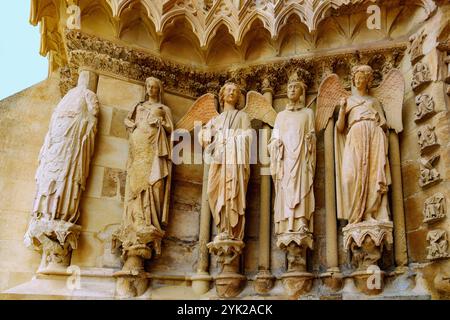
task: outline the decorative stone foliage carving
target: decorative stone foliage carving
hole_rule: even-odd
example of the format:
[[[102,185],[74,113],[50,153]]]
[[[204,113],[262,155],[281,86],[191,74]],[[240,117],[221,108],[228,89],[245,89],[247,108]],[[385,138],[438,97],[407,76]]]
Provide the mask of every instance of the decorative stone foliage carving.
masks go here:
[[[444,258],[448,258],[450,256],[448,252],[448,241],[447,230],[434,230],[430,231],[427,235],[427,240],[429,244],[427,248],[427,259],[431,260],[435,260]]]
[[[417,110],[415,113],[415,121],[418,122],[427,119],[433,115],[435,114],[435,103],[433,97],[428,94],[420,94],[415,99]]]
[[[410,50],[411,62],[414,64],[418,61],[424,56],[423,49],[423,45],[424,41],[427,36],[425,33],[425,30],[423,30],[418,33],[412,36],[409,40],[411,47],[410,45]]]
[[[202,71],[191,66],[162,60],[155,56],[74,30],[66,31],[66,41],[68,50],[69,62],[68,68],[63,69],[61,80],[61,89],[63,93],[69,88],[73,87],[79,66],[85,66],[97,71],[116,74],[122,77],[143,82],[148,77],[152,76],[160,78],[168,91],[172,90],[193,97],[198,97],[208,92],[219,93],[220,88],[227,79],[234,79],[236,82],[246,84],[246,89],[260,91],[265,78],[269,77],[273,80],[275,94],[286,92],[287,75],[294,69],[302,70],[302,78],[309,87],[313,88],[321,82],[321,74],[316,71],[325,68],[335,72],[339,65],[345,65],[347,69],[359,63],[368,63],[374,60],[374,56],[383,57],[383,63],[377,67],[377,74],[385,73],[398,66],[406,47],[402,45],[384,48],[362,50],[358,52],[351,51],[328,56],[293,59],[281,62],[268,62],[263,64],[229,70]]]
[[[425,202],[423,211],[424,221],[426,223],[432,223],[440,220],[446,217],[446,212],[447,210],[446,205],[446,201],[445,196],[441,193],[439,193],[429,198]]]
[[[420,170],[419,185],[423,188],[428,187],[440,182],[441,180],[441,176],[437,169],[433,166],[439,161],[441,155],[435,155],[429,159],[421,158],[420,161]]]
[[[43,251],[40,271],[45,273],[54,270],[63,269],[70,265],[71,251],[77,248],[77,240],[82,227],[77,224],[80,214],[80,201],[89,173],[91,157],[93,156],[99,106],[96,94],[89,89],[97,76],[84,70],[79,76],[78,85],[67,93],[55,109],[51,119],[49,129],[39,155],[39,166],[35,175],[37,189],[33,207],[32,218],[25,236],[25,244],[29,246],[33,245],[37,249]]]
[[[431,75],[429,67],[427,64],[422,62],[418,62],[414,67],[413,72],[413,78],[411,86],[415,90],[428,83],[431,82]]]
[[[432,125],[428,125],[418,131],[418,143],[420,147],[421,151],[422,154],[432,149],[437,146],[439,146],[437,139],[437,137],[435,131],[435,127],[431,126]]]

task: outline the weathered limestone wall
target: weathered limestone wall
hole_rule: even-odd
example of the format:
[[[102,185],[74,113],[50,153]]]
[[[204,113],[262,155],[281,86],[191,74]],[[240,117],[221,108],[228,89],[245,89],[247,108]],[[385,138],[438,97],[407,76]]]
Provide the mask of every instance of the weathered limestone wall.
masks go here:
[[[424,57],[419,61],[426,64],[430,69],[432,82],[414,90],[411,85],[414,72],[410,54],[405,56],[401,65],[401,69],[405,76],[407,87],[403,114],[404,132],[400,135],[405,212],[409,262],[418,264],[419,268],[424,268],[423,272],[428,285],[434,295],[438,296],[434,279],[440,277],[439,269],[443,271],[448,276],[450,268],[449,260],[436,261],[431,265],[427,256],[427,247],[429,243],[427,236],[429,231],[439,229],[450,231],[450,222],[449,218],[430,224],[425,223],[423,213],[426,200],[439,193],[443,194],[447,202],[450,195],[450,147],[448,138],[450,134],[449,128],[450,122],[448,107],[447,85],[444,83],[442,73],[447,67],[443,61],[444,55],[437,50],[438,40],[449,20],[450,9],[448,6],[443,8],[434,16],[422,26],[417,27],[417,33],[424,29],[427,36],[423,44],[423,51]],[[427,159],[435,155],[440,155],[440,161],[434,166],[440,174],[442,181],[428,187],[419,187],[421,149],[418,143],[418,132],[429,125],[434,128],[439,146],[434,148],[428,152],[422,153],[423,157]],[[416,105],[415,98],[421,94],[427,94],[433,98],[435,107],[435,114],[427,119],[419,122],[415,122]]]
[[[40,254],[25,247],[23,239],[31,212],[34,197],[35,187],[34,175],[38,165],[38,155],[46,134],[53,109],[60,100],[59,79],[56,73],[48,79],[0,102],[0,171],[0,291],[13,287],[30,280],[35,273],[40,262]]]

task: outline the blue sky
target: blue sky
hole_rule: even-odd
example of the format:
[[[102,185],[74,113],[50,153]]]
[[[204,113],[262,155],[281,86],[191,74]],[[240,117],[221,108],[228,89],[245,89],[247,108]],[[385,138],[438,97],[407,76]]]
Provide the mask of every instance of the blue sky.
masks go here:
[[[0,10],[0,100],[18,92],[46,79],[48,72],[48,63],[46,58],[39,55],[40,37],[39,26],[33,27],[29,22],[30,4],[31,0],[7,0],[2,2],[2,10]]]

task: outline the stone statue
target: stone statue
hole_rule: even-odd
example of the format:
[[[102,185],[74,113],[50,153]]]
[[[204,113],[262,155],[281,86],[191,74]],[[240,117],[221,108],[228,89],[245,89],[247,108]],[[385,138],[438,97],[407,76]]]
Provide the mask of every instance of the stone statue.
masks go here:
[[[242,109],[244,105],[244,98],[238,85],[228,81],[221,89],[219,95],[219,101],[222,109],[220,115],[216,109],[215,100],[211,94],[206,94],[198,99],[183,118],[178,122],[176,128],[191,131],[196,121],[204,125],[200,131],[198,137],[200,143],[205,149],[205,163],[209,164],[207,191],[210,209],[218,231],[217,236],[207,246],[210,252],[218,256],[218,262],[221,266],[222,272],[215,278],[218,295],[222,297],[236,297],[242,289],[245,277],[239,274],[240,262],[239,257],[243,251],[244,245],[245,218],[247,185],[250,177],[250,155],[253,133],[251,126],[251,120],[256,119],[273,126],[277,114],[269,102],[259,93],[252,91],[248,92],[246,106]]]
[[[388,153],[388,129],[392,129],[398,132],[402,132],[402,110],[405,86],[403,77],[398,70],[392,70],[385,76],[382,84],[377,88],[372,89],[373,71],[370,66],[361,65],[353,68],[352,73],[352,93],[347,92],[341,85],[337,76],[332,75],[325,79],[321,86],[318,101],[318,121],[315,128],[321,130],[333,114],[336,104],[340,107],[335,129],[336,185],[338,218],[348,221],[348,225],[343,228],[345,249],[352,251],[352,261],[359,272],[365,273],[371,265],[376,265],[381,257],[384,246],[390,248],[393,242],[392,231],[394,226],[391,221],[388,197],[388,192],[391,181]]]
[[[65,95],[54,111],[50,123],[49,129],[39,155],[39,164],[36,174],[36,192],[31,219],[25,237],[25,245],[33,245],[38,249],[43,251],[42,261],[40,267],[41,272],[64,268],[70,265],[71,251],[77,248],[77,240],[81,227],[76,224],[80,215],[80,200],[88,179],[91,158],[94,152],[94,145],[97,128],[97,118],[99,107],[96,94],[88,89],[91,73],[87,71],[82,71],[79,76],[78,85]]]
[[[218,117],[214,118],[206,124],[205,128],[200,134],[201,143],[206,147],[206,152],[210,157],[211,161],[208,180],[208,198],[213,217],[219,233],[217,239],[243,241],[245,222],[246,196],[247,186],[250,175],[250,162],[251,128],[249,116],[241,110],[242,106],[239,100],[241,95],[239,87],[232,83],[228,83],[220,90],[220,103],[223,108],[223,112]]]
[[[313,249],[313,214],[315,210],[315,202],[313,186],[316,163],[316,143],[314,114],[313,110],[305,107],[306,99],[306,85],[294,74],[289,80],[287,92],[289,103],[284,111],[278,114],[269,145],[269,153],[271,157],[271,170],[275,187],[274,213],[275,231],[277,235],[277,246],[286,251],[288,256],[288,273],[306,272],[306,248]]]
[[[222,108],[222,113],[210,120],[199,134],[200,143],[205,147],[205,156],[211,160],[209,169],[207,190],[209,203],[212,214],[218,233],[213,242],[207,245],[211,252],[219,256],[219,260],[223,266],[223,273],[230,274],[235,279],[225,295],[234,296],[239,290],[244,276],[239,275],[239,257],[244,246],[243,242],[245,226],[246,195],[248,182],[250,177],[250,148],[252,139],[250,118],[244,111],[240,110],[243,106],[240,88],[235,83],[227,83],[221,89],[219,95],[219,101]],[[227,252],[223,255],[223,249],[227,248]]]
[[[120,228],[114,237],[117,246],[121,244],[124,263],[123,270],[115,275],[121,277],[118,282],[118,290],[120,294],[128,296],[137,296],[143,294],[149,285],[144,268],[144,260],[152,258],[153,252],[158,256],[161,252],[161,241],[165,233],[164,229],[168,222],[168,213],[171,177],[171,158],[172,148],[170,136],[174,128],[170,109],[162,103],[163,89],[161,81],[155,78],[147,78],[146,83],[148,101],[142,102],[135,106],[125,120],[125,125],[129,133],[129,156],[127,166],[127,174],[125,198],[125,206],[122,223]]]

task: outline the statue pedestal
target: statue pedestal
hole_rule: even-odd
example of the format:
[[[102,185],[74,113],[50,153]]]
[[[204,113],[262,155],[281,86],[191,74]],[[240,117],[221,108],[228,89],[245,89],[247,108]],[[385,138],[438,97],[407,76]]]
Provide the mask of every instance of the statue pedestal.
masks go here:
[[[298,297],[311,291],[314,278],[313,274],[306,272],[287,272],[281,276],[282,281],[286,292],[288,296]]]
[[[34,245],[34,247],[42,249],[42,259],[37,273],[44,274],[60,273],[65,271],[70,265],[72,251],[78,247],[78,238],[81,231],[81,226],[62,220],[49,220],[45,218],[38,219],[34,218],[31,222],[25,237],[25,244],[28,246]]]
[[[123,247],[122,258],[124,261],[124,265],[121,271],[115,273],[113,276],[117,278],[117,294],[122,297],[134,297],[141,296],[148,289],[150,282],[150,274],[145,271],[144,262],[152,258],[153,250],[158,256],[161,252],[161,243],[164,233],[152,227],[133,233],[126,228],[121,230],[113,236],[113,247],[117,247],[117,242],[121,242]],[[131,246],[130,243],[138,243]]]
[[[259,271],[255,279],[254,283],[254,287],[255,291],[259,294],[266,294],[274,287],[275,281],[275,277],[267,270],[263,270]]]
[[[232,298],[238,296],[243,289],[246,281],[246,277],[239,273],[240,265],[240,260],[239,258],[245,245],[242,241],[236,240],[221,239],[216,237],[213,242],[209,242],[207,246],[211,254],[218,256],[218,261],[221,265],[222,269],[221,273],[215,277],[215,281],[216,291],[219,297],[226,298]]]
[[[351,275],[354,280],[356,287],[362,292],[369,295],[374,295],[379,294],[383,291],[385,274],[378,268],[378,263],[381,258],[385,247],[391,249],[393,242],[393,222],[381,222],[374,220],[349,225],[343,228],[344,242],[344,248],[346,251],[351,250],[352,264],[356,267],[356,271]]]
[[[384,288],[384,281],[386,274],[382,271],[376,271],[372,272],[368,271],[357,271],[351,274],[356,288],[361,292],[367,295],[377,295],[382,293]]]
[[[326,272],[321,274],[320,278],[323,284],[334,292],[336,292],[340,291],[343,287],[344,282],[343,280],[343,276],[340,272],[339,269],[330,269]]]
[[[152,249],[144,245],[135,245],[124,251],[125,257],[125,262],[122,270],[113,274],[113,276],[117,278],[117,294],[122,297],[136,297],[144,294],[148,287],[150,274],[145,271],[144,266],[145,259],[150,259],[152,255]]]
[[[311,291],[314,275],[306,271],[306,259],[307,249],[313,249],[313,234],[306,229],[299,232],[285,233],[278,235],[277,242],[278,247],[287,253],[288,268],[286,273],[282,276],[282,280],[286,293],[290,296],[299,296]]]

